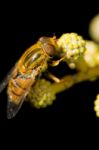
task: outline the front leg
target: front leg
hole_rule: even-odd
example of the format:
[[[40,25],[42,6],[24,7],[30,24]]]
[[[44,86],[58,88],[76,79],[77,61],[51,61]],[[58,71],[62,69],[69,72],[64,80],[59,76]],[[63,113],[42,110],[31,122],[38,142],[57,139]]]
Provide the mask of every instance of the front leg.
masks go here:
[[[64,56],[58,60],[52,61],[50,62],[50,66],[54,67],[59,65],[59,63],[63,61],[65,58],[65,56]]]

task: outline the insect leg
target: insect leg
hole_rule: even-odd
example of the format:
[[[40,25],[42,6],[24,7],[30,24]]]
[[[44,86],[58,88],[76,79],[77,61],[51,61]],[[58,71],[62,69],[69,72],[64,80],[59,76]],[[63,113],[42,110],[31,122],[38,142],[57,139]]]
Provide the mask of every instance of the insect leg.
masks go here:
[[[58,66],[60,62],[62,62],[65,58],[65,56],[64,56],[58,60],[54,61],[53,60],[50,64],[52,67],[57,66]]]
[[[59,81],[61,80],[54,75],[47,71],[46,74],[47,77],[57,83],[61,82]]]

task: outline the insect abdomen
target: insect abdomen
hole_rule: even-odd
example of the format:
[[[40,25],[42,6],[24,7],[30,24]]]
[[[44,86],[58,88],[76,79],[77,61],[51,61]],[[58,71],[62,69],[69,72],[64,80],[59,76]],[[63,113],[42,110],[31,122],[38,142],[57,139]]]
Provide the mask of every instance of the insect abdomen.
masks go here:
[[[11,101],[17,104],[20,102],[21,97],[25,94],[26,94],[27,90],[27,87],[28,89],[31,84],[31,82],[34,82],[30,80],[32,79],[28,79],[24,78],[23,79],[18,77],[19,78],[13,79],[11,79],[9,83],[7,92]]]

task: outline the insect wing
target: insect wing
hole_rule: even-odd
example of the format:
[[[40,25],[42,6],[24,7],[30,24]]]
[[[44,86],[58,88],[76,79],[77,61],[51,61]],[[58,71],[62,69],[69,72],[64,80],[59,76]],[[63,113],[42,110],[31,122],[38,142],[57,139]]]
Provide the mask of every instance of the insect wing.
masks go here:
[[[24,95],[21,96],[19,100],[19,103],[17,104],[8,97],[7,110],[7,118],[10,119],[16,116],[16,115],[20,109],[29,91],[31,87],[31,85],[24,94]]]
[[[3,80],[0,84],[0,94],[2,92],[8,83],[9,81],[12,77],[15,69],[16,69],[16,65],[13,67],[12,68],[10,71]]]
[[[16,116],[16,115],[20,109],[24,101],[26,96],[20,98],[20,103],[18,104],[16,104],[9,99],[11,98],[8,98],[7,107],[7,118],[10,119]]]

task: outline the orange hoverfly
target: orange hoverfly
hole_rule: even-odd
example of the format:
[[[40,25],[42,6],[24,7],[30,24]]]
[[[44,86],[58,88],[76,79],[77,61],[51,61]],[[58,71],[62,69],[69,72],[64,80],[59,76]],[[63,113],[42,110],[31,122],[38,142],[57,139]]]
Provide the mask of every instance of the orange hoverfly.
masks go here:
[[[26,50],[19,60],[11,70],[10,72],[3,81],[0,85],[0,91],[1,93],[8,83],[7,93],[8,95],[7,112],[7,118],[10,119],[14,117],[16,115],[25,99],[31,87],[36,82],[37,78],[42,72],[47,70],[48,64],[52,64],[52,66],[55,66],[59,64],[63,59],[63,58],[58,59],[60,60],[53,60],[54,56],[57,55],[57,50],[56,37],[50,38],[52,37],[42,37],[37,41],[38,42]]]

